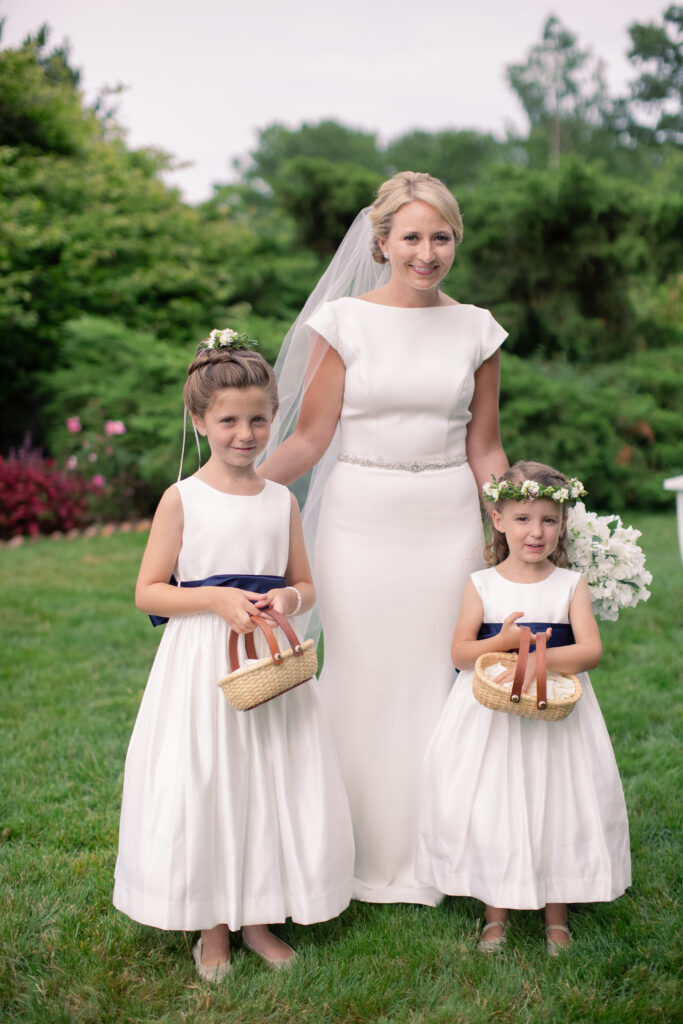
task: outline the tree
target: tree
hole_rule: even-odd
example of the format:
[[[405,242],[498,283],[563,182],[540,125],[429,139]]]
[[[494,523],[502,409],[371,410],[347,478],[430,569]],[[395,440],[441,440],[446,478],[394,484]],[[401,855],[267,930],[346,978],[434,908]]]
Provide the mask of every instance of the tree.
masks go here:
[[[296,222],[299,242],[322,255],[329,255],[334,251],[357,214],[363,207],[371,204],[382,179],[382,174],[366,170],[356,164],[311,157],[300,156],[286,161],[281,168],[274,186],[276,199]]]
[[[298,129],[289,129],[278,123],[272,124],[259,131],[259,145],[250,155],[251,163],[243,165],[237,162],[236,167],[247,180],[262,179],[275,190],[283,164],[297,158],[322,159],[333,163],[340,162],[357,165],[367,170],[382,174],[384,170],[384,157],[378,149],[375,134],[357,130],[330,120],[315,124],[303,123]]]
[[[679,331],[655,317],[653,302],[646,307],[642,298],[673,280],[682,252],[674,253],[675,237],[683,222],[683,197],[673,195],[663,199],[628,181],[607,177],[600,168],[586,165],[577,157],[565,157],[557,169],[536,171],[510,167],[492,171],[490,178],[460,198],[467,230],[452,273],[455,297],[491,308],[512,334],[506,348],[518,354],[587,365],[609,361],[650,345],[673,344],[682,337]]]
[[[590,51],[579,49],[576,37],[552,15],[545,24],[541,42],[532,47],[525,63],[510,65],[506,68],[507,79],[523,105],[531,126],[530,143],[541,141],[541,149],[547,153],[546,164],[552,167],[558,165],[561,154],[570,150],[580,151],[590,144],[594,131],[603,125],[608,105],[602,62],[593,57]]]
[[[683,112],[681,101],[683,90],[683,6],[672,5],[663,13],[663,25],[634,23],[629,28],[632,44],[628,57],[640,71],[640,75],[632,84],[628,107],[631,115],[630,132],[638,140],[659,144],[669,142],[679,145],[683,142]]]
[[[488,166],[510,159],[508,143],[497,141],[492,135],[473,131],[457,131],[445,130],[432,133],[416,131],[398,137],[387,146],[385,157],[392,171],[408,170],[425,170],[444,181],[451,189],[458,190],[477,181]]]
[[[46,31],[17,48],[0,51],[0,432],[4,446],[20,442],[28,430],[39,440],[44,436],[47,372],[61,363],[65,323],[83,314],[115,319],[130,329],[152,332],[169,344],[183,344],[202,337],[211,326],[224,324],[233,308],[284,316],[283,300],[299,305],[319,266],[313,254],[292,255],[294,229],[260,233],[219,203],[198,210],[186,205],[160,178],[170,158],[157,150],[127,150],[122,133],[105,132],[95,113],[84,106],[77,84],[79,75],[64,66],[64,48],[49,52]]]
[[[20,48],[3,51],[0,63],[0,145],[20,148],[25,151],[74,155],[82,152],[99,132],[96,120],[91,111],[84,109],[78,88],[80,74],[69,65],[69,53],[66,44],[48,51],[49,30],[44,26],[33,36],[28,36]],[[2,35],[2,21],[0,21],[0,40]]]

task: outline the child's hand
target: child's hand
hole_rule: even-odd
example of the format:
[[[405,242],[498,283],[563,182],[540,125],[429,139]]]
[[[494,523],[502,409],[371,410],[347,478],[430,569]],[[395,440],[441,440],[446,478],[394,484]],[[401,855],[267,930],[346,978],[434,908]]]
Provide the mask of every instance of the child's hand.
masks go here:
[[[519,650],[521,632],[519,626],[516,625],[516,621],[524,615],[524,612],[511,612],[504,620],[500,631],[497,637],[500,643],[500,651]]]
[[[256,603],[258,608],[263,614],[265,619],[270,623],[276,625],[275,621],[268,616],[268,608],[272,608],[281,615],[288,616],[293,614],[298,602],[298,598],[293,588],[289,587],[275,588],[269,591],[264,595],[259,595],[259,599]]]
[[[522,693],[526,693],[534,680],[536,673],[536,658],[535,653],[529,653],[522,689]],[[505,685],[514,681],[515,671],[515,666],[507,669],[494,679],[494,682],[500,685]]]
[[[232,587],[213,587],[208,589],[212,590],[211,599],[211,610],[217,614],[236,632],[241,634],[253,631],[255,627],[250,615],[254,610],[255,601],[264,595]]]

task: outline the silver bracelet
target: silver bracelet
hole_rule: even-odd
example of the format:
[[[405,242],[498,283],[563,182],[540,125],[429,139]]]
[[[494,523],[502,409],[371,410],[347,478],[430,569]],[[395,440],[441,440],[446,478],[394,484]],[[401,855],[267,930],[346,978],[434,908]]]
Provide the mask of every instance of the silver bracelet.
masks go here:
[[[302,602],[302,596],[300,592],[296,587],[292,586],[288,586],[287,589],[294,591],[297,598],[297,602],[294,610],[289,614],[296,616],[299,612],[301,608]]]

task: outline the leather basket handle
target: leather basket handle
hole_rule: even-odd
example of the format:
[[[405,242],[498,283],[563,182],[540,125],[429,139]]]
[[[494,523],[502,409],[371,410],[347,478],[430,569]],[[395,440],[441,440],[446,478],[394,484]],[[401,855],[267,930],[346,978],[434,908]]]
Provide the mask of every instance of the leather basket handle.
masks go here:
[[[518,656],[512,688],[510,696],[510,701],[514,703],[519,703],[521,695],[528,658],[531,634],[529,628],[525,626],[520,627],[521,635]]]
[[[545,630],[533,636],[536,647],[536,686],[537,690],[536,703],[539,710],[547,708],[547,688],[546,655],[547,639]],[[521,696],[528,659],[530,645],[532,637],[529,627],[520,626],[521,636],[518,656],[510,699],[514,703],[518,703]]]
[[[282,657],[277,640],[270,626],[261,615],[259,611],[255,609],[250,616],[256,627],[261,630],[268,644],[274,664],[282,664]],[[285,634],[295,656],[303,654],[303,648],[296,634],[287,619],[274,609],[270,608],[264,612],[274,619]],[[236,671],[239,667],[238,645],[239,635],[235,630],[231,630],[228,648],[230,671]],[[253,631],[244,635],[247,658],[256,660],[258,656],[256,651]]]
[[[536,678],[537,700],[537,708],[540,710],[547,708],[546,681],[547,683],[546,668],[546,634],[544,631],[535,635],[536,647]]]

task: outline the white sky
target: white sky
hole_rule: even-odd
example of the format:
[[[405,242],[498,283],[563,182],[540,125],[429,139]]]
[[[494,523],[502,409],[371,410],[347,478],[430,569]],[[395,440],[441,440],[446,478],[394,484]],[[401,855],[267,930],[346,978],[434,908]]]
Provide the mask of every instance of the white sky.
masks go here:
[[[578,38],[580,44],[605,60],[609,90],[617,94],[633,75],[625,55],[629,45],[627,26],[634,21],[660,21],[669,0],[435,0],[335,0],[155,0],[0,0],[0,16],[6,19],[0,47],[16,45],[46,21],[52,29],[51,44],[70,40],[72,64],[81,69],[85,95],[92,100],[102,87],[121,83],[128,88],[119,99],[119,119],[127,129],[129,146],[156,146],[192,165],[167,176],[190,203],[210,197],[212,184],[233,180],[231,161],[256,147],[257,130],[276,120],[291,127],[328,118],[376,133],[383,142],[412,129],[475,128],[503,136],[506,126],[525,127],[524,115],[503,74],[506,64],[523,61],[530,47],[539,41],[546,18],[553,12]]]

